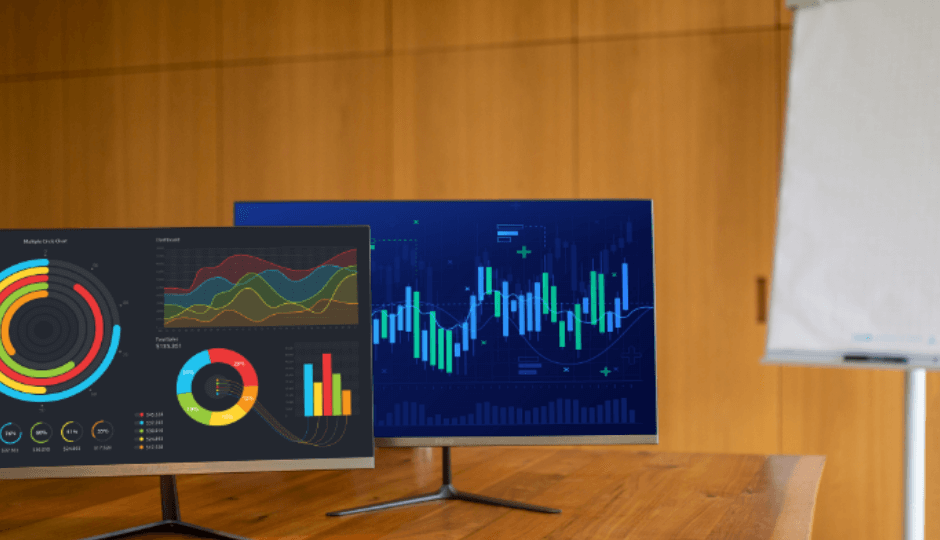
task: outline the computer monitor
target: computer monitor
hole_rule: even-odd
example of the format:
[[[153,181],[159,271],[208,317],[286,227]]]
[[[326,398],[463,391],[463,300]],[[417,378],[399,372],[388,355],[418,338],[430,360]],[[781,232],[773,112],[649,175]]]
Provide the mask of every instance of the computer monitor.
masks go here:
[[[366,223],[372,228],[373,309],[371,313],[377,445],[384,446],[432,446],[656,443],[658,435],[655,358],[654,275],[652,202],[647,200],[503,200],[499,201],[245,202],[235,204],[235,225],[310,225]]]
[[[371,368],[369,231],[367,226],[341,227],[0,230],[0,479],[361,468],[374,467]]]

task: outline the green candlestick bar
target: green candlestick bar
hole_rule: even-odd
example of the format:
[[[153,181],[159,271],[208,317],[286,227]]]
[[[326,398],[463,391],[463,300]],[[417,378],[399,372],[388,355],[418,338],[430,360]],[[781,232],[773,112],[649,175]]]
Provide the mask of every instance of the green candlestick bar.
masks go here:
[[[446,330],[446,372],[450,374],[453,372],[453,349],[454,351],[453,343],[452,330]]]
[[[419,300],[420,294],[417,290],[413,294],[413,329],[412,327],[413,335],[414,349],[413,354],[415,359],[419,359],[421,356],[421,340],[420,317]]]
[[[381,339],[388,339],[388,310],[381,310]]]
[[[438,349],[438,363],[437,368],[443,370],[445,367],[445,353],[444,349],[445,345],[445,338],[444,334],[445,332],[443,328],[438,328],[437,331],[438,337],[437,341]]]
[[[550,311],[551,315],[551,322],[557,322],[557,291],[556,286],[551,286],[550,291],[550,299],[551,307]]]
[[[501,317],[501,295],[500,291],[493,291],[494,296],[495,314],[496,317]]]
[[[560,341],[559,346],[562,348],[566,347],[565,346],[565,323],[566,322],[562,321],[559,324],[559,337]]]
[[[333,385],[332,383],[332,408],[334,416],[342,416],[342,397],[341,374],[335,372],[332,376]]]
[[[547,272],[543,272],[542,277],[542,314],[549,314],[549,301],[547,293],[549,290],[549,275]]]
[[[486,267],[485,276],[485,290],[486,294],[492,293],[492,267]],[[482,304],[482,298],[481,301]]]
[[[594,271],[590,271],[590,314],[589,324],[594,325],[596,324],[597,305],[597,273]]]
[[[579,303],[575,305],[575,319],[574,323],[575,325],[575,344],[576,350],[581,350],[581,304]]]
[[[436,325],[436,311],[430,311],[429,334],[429,361],[432,368],[436,366],[436,354],[437,350],[436,345],[437,330]]]
[[[600,333],[604,333],[610,329],[606,329],[606,313],[604,295],[605,297],[604,288],[604,274],[598,274],[598,310],[600,329],[599,327]]]

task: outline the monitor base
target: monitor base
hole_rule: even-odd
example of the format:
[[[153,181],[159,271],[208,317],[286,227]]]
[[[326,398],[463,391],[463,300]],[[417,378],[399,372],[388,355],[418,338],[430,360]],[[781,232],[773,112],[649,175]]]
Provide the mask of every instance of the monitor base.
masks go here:
[[[139,535],[156,533],[184,535],[212,540],[249,540],[243,537],[217,531],[181,521],[176,480],[175,475],[162,475],[160,479],[163,520],[149,524],[134,527],[86,538],[85,540],[111,540],[135,538]]]
[[[345,516],[368,512],[402,507],[427,502],[439,500],[459,500],[523,510],[547,513],[561,513],[560,509],[539,506],[520,502],[463,492],[456,489],[453,484],[452,477],[450,447],[442,447],[443,483],[437,492],[403,498],[391,501],[344,510],[328,512],[326,516]]]

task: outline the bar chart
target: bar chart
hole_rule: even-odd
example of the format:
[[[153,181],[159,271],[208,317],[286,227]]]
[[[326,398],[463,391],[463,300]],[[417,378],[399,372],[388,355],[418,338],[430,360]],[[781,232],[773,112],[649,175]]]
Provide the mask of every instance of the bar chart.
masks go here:
[[[296,415],[309,418],[351,416],[358,413],[358,407],[354,407],[359,391],[358,373],[354,360],[358,346],[354,343],[329,343],[325,344],[295,343],[292,354],[294,393],[297,397]]]
[[[636,423],[635,409],[628,409],[628,398],[608,399],[594,405],[584,405],[579,399],[559,398],[540,406],[529,407],[513,406],[499,406],[488,401],[478,402],[471,408],[474,412],[457,416],[445,416],[441,414],[429,414],[425,403],[404,401],[394,404],[394,410],[387,412],[385,418],[377,420],[377,425],[381,427],[422,426],[444,426],[473,425],[484,426],[507,425],[550,425],[573,424],[593,425],[598,424],[629,424]]]

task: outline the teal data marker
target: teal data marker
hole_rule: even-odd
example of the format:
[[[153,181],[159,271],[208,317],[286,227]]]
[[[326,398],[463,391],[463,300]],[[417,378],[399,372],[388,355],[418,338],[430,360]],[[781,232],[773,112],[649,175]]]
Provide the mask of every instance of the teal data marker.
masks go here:
[[[517,250],[517,253],[522,255],[522,258],[525,259],[527,255],[532,253],[532,251],[527,249],[528,248],[524,245],[523,245],[521,250]]]
[[[604,374],[605,378],[606,378],[611,371],[605,366],[606,367],[602,370],[599,371]]]

